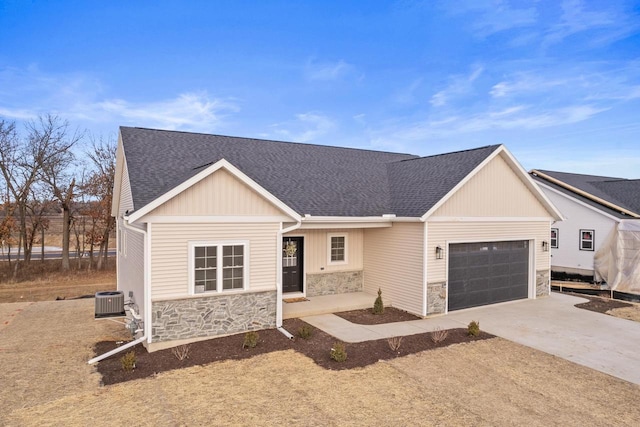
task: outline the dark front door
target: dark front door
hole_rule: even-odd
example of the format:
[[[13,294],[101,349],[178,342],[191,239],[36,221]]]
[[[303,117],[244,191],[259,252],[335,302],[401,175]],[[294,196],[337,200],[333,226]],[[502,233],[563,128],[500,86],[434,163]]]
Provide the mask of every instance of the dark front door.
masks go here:
[[[527,298],[528,294],[529,272],[529,241],[507,241],[505,242],[493,242],[454,244],[449,245],[449,296],[448,307],[449,311],[513,300]]]
[[[304,272],[303,267],[303,237],[284,237],[283,240],[282,262],[283,270],[282,274],[283,290],[284,293],[291,292],[302,292],[303,288],[303,276]]]

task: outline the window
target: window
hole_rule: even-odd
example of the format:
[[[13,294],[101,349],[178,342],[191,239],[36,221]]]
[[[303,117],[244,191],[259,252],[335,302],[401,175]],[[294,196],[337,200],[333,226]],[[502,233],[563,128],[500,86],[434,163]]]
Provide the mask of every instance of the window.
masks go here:
[[[559,232],[557,228],[551,228],[551,232],[550,243],[551,248],[558,248],[559,236]]]
[[[247,280],[247,267],[248,261],[246,255],[246,243],[237,243],[190,243],[191,253],[193,258],[192,267],[194,293],[217,292],[246,289]]]
[[[580,229],[580,245],[579,249],[587,251],[594,251],[594,230]]]
[[[330,264],[339,264],[347,262],[347,236],[344,234],[336,235],[338,234],[329,234],[328,237],[328,247],[329,249],[328,260]]]

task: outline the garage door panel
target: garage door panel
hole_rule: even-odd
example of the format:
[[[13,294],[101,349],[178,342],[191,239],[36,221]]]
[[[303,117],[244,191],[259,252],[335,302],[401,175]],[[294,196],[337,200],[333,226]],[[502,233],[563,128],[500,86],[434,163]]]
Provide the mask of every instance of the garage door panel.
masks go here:
[[[524,298],[528,297],[529,267],[529,246],[528,241],[507,241],[503,242],[493,242],[458,244],[451,244],[449,248],[449,311]]]

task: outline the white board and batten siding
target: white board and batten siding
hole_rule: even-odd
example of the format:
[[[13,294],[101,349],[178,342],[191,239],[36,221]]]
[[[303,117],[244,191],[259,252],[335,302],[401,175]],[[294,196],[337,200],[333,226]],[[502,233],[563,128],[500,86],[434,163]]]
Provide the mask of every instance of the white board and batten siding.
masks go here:
[[[594,266],[594,254],[605,242],[616,225],[619,221],[612,216],[601,211],[596,208],[578,202],[569,196],[549,189],[541,184],[541,187],[548,197],[563,214],[566,219],[551,226],[558,229],[558,248],[551,248],[553,270],[584,274],[593,274]],[[587,230],[594,230],[594,251],[580,250],[580,229]]]
[[[151,237],[151,299],[156,300],[185,297],[193,294],[189,280],[189,242],[249,242],[249,252],[247,260],[249,267],[249,282],[247,291],[252,292],[276,289],[277,237],[281,221],[290,220],[284,213],[258,193],[224,169],[220,169],[156,208],[140,220],[149,222]]]
[[[387,228],[365,229],[363,242],[364,246],[364,291],[376,296],[378,289],[381,289],[385,300],[390,301],[392,306],[418,315],[422,314],[423,288],[423,248],[424,224],[420,222],[402,223],[398,222]]]
[[[295,230],[283,236],[288,237],[304,237],[304,273],[311,274],[350,271],[358,271],[363,269],[363,229],[303,229],[299,230]],[[329,241],[329,235],[346,235],[347,263],[333,264],[329,263],[329,253],[328,249]]]

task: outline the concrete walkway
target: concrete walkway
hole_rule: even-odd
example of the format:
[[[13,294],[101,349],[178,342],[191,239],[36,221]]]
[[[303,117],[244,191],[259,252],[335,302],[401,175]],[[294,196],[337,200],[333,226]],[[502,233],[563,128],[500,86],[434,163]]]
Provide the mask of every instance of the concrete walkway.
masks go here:
[[[520,344],[525,345],[631,382],[640,385],[640,323],[603,314],[575,308],[575,304],[587,301],[582,298],[554,293],[550,297],[533,300],[526,300],[454,312],[440,317],[380,325],[356,325],[332,314],[304,317],[304,321],[346,342],[359,342],[396,336],[404,336],[441,329],[466,327],[471,320],[479,321],[482,330]]]

